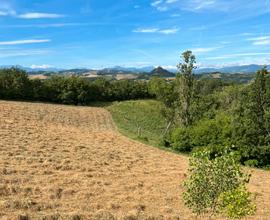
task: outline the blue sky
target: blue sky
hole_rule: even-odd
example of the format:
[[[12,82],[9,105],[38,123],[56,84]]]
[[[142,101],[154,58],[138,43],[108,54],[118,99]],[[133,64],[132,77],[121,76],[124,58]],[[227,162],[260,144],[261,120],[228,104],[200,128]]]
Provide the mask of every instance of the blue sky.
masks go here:
[[[47,67],[76,68],[80,67],[99,68],[118,65],[125,66],[138,66],[161,65],[165,67],[176,65],[182,52],[188,49],[192,50],[197,58],[198,65],[203,67],[258,63],[259,64],[270,64],[270,0],[0,0],[0,65],[20,65],[32,67]]]

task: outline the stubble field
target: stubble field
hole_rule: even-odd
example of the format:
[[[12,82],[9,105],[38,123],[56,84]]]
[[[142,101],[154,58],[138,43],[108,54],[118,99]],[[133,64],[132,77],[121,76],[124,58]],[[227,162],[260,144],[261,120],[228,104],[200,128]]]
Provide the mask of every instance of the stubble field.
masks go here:
[[[104,108],[80,107],[46,104],[0,101],[0,219],[30,219],[71,219],[75,220],[86,219],[130,219],[194,219],[189,210],[185,208],[180,196],[183,189],[181,185],[187,173],[188,161],[186,157],[163,151],[126,138],[118,132],[109,113]],[[259,170],[252,170],[252,177],[249,189],[256,194],[257,214],[250,219],[270,219],[270,172]]]

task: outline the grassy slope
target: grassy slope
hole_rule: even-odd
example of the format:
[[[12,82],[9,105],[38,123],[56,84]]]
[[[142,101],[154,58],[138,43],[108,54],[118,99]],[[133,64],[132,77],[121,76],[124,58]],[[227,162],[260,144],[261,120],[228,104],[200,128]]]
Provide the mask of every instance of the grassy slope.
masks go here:
[[[114,120],[120,132],[129,137],[154,146],[159,146],[166,124],[164,117],[160,113],[161,103],[157,101],[153,100],[139,100],[135,101],[131,101],[115,102],[110,106],[106,108],[111,112],[111,113]],[[141,137],[139,137],[138,132],[139,126],[141,129]]]

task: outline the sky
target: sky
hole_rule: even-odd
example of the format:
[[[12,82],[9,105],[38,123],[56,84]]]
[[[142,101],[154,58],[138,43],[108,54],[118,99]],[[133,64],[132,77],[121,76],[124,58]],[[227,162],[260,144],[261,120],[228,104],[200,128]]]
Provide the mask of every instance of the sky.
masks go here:
[[[270,0],[0,0],[0,65],[20,65],[35,68],[46,68],[50,67],[65,68],[99,68],[116,66],[133,67],[154,66],[175,67],[180,60],[180,54],[186,50],[192,50],[196,56],[198,67],[213,67],[252,64],[270,64]]]

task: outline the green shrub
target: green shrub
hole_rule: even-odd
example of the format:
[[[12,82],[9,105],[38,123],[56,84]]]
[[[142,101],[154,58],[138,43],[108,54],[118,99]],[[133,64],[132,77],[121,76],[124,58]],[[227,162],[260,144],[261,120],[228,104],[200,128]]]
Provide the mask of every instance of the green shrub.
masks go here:
[[[256,210],[256,206],[252,202],[251,197],[251,193],[247,191],[247,190],[243,185],[231,191],[228,191],[221,194],[219,198],[219,212],[232,219],[239,219],[246,216],[254,214]]]
[[[242,145],[244,146],[238,146],[237,149],[241,158],[241,163],[248,166],[255,167],[265,167],[270,164],[270,146],[248,146]]]
[[[213,119],[203,119],[198,122],[192,126],[188,127],[181,127],[177,128],[173,131],[172,131],[170,140],[171,142],[171,146],[176,150],[182,152],[189,152],[193,150],[193,148],[205,148],[203,147],[213,148],[214,145],[216,150],[218,150],[219,145],[221,150],[225,146],[231,146],[231,135],[230,118],[221,113]]]
[[[181,127],[182,128],[178,128],[173,131],[171,137],[171,141],[173,149],[174,149],[181,152],[189,152],[192,150],[191,139],[190,129],[189,128],[185,128]]]
[[[207,151],[209,154],[209,159],[213,159],[217,157],[222,156],[229,148],[230,147],[226,147],[218,145],[209,145],[205,147],[195,147],[192,152],[193,153],[202,152]]]
[[[226,146],[230,145],[231,134],[230,121],[230,117],[222,113],[220,113],[213,119],[208,119],[206,118],[201,120],[196,124],[193,126],[192,131],[192,142],[193,146],[197,147],[201,147],[211,145],[219,145]]]
[[[250,194],[245,190],[245,185],[249,180],[250,176],[242,172],[241,167],[233,153],[226,152],[222,155],[217,157],[212,160],[210,158],[210,152],[206,151],[200,151],[193,154],[190,160],[189,176],[188,177],[184,184],[185,191],[183,197],[185,204],[197,215],[208,214],[206,215],[212,216],[218,214],[222,210],[228,217],[241,215],[241,217],[252,213],[251,209],[253,205],[250,206],[251,208],[247,210],[240,207],[239,205],[240,211],[237,207],[237,199],[240,205],[245,204],[251,204],[249,197]],[[236,192],[241,189],[241,194],[237,195],[236,202],[230,203],[229,196],[234,196]]]

